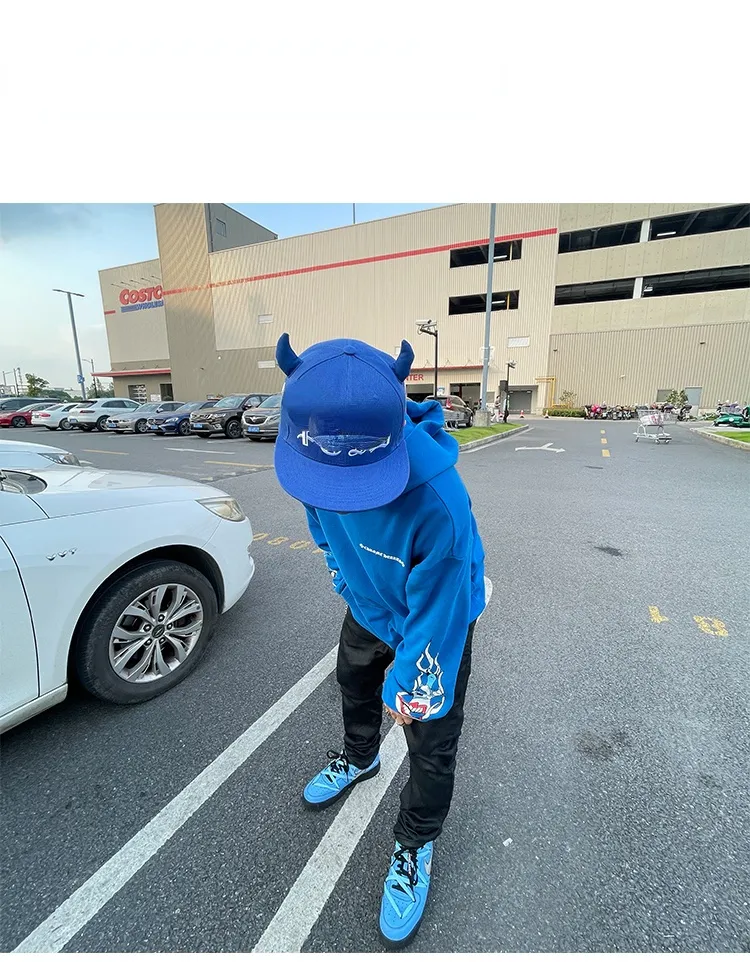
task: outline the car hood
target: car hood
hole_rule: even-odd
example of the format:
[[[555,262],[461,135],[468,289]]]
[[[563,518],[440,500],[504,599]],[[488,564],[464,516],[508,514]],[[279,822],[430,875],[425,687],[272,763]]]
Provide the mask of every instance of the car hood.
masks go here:
[[[70,453],[66,450],[58,447],[28,442],[5,440],[0,440],[0,453],[6,454],[8,453],[13,454],[17,453],[22,454],[26,453],[43,454],[55,453],[60,454],[65,454]]]
[[[265,408],[257,407],[255,408],[249,409],[243,413],[243,417],[263,417],[267,418],[271,416],[275,416],[280,414],[281,408]]]
[[[84,467],[55,466],[48,469],[29,471],[47,484],[46,491],[33,495],[33,499],[49,517],[61,517],[122,508],[227,496],[223,491],[196,481],[164,475]]]
[[[198,411],[191,412],[190,417],[193,419],[199,420],[208,416],[217,414],[220,415],[231,414],[229,413],[236,414],[242,410],[239,408],[205,408]]]

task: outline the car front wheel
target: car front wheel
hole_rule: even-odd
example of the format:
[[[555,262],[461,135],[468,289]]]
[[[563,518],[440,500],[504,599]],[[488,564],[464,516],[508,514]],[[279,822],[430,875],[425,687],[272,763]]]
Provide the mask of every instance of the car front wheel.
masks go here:
[[[27,423],[24,417],[14,417],[11,422],[12,427],[17,428],[23,428],[27,426]]]
[[[101,416],[96,422],[96,427],[97,431],[104,432],[105,430],[105,425],[107,420],[107,416]]]
[[[60,429],[64,431],[68,431],[72,429],[72,425],[70,425],[68,418],[62,418],[59,424]]]
[[[190,435],[190,427],[188,421],[184,421],[179,424],[178,431],[179,435],[184,437]]]
[[[218,617],[218,601],[214,588],[204,575],[190,565],[169,561],[151,561],[131,570],[103,591],[79,627],[74,645],[74,662],[78,679],[87,690],[103,700],[120,704],[133,704],[149,700],[180,683],[196,666],[209,641]]]
[[[146,419],[139,419],[135,424],[135,433],[142,434],[146,432],[147,428],[147,423]]]
[[[237,439],[241,437],[242,430],[240,422],[235,419],[228,421],[224,428],[224,432],[227,438],[232,439]]]

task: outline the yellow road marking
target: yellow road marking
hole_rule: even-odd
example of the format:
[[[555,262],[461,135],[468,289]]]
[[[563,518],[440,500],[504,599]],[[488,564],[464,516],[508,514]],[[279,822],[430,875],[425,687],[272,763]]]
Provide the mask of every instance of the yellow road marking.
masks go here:
[[[269,533],[256,533],[253,537],[253,542],[264,540],[265,538],[269,537]]]
[[[82,449],[86,453],[100,453],[110,455],[129,456],[129,452],[124,452],[111,450],[95,449]]]
[[[309,541],[301,540],[293,543],[289,545],[290,549],[295,550],[305,549],[311,546],[312,542],[308,540]]]
[[[604,429],[602,429],[600,433],[603,435],[606,433]]]
[[[693,616],[694,620],[703,632],[714,636],[727,637],[729,633],[724,622],[717,619],[700,616]]]
[[[603,445],[607,445],[607,439],[603,437],[602,439],[601,437],[601,444]]]
[[[269,545],[273,545],[274,546],[283,544],[291,539],[287,538],[289,537],[281,536],[265,542]]]
[[[662,615],[659,610],[657,606],[648,606],[648,609],[651,620],[654,623],[660,623],[670,621],[667,617]]]
[[[610,451],[607,449],[602,449],[601,453],[603,457],[610,457]]]
[[[262,468],[270,468],[272,465],[262,464],[252,464],[240,462],[209,460],[203,462],[205,463],[219,465],[240,466],[259,469]]]

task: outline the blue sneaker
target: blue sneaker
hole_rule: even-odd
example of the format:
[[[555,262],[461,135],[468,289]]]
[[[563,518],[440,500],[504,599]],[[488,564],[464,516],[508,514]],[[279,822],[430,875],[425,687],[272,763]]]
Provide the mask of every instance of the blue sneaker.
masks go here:
[[[393,948],[401,947],[409,943],[417,933],[426,906],[431,876],[433,852],[433,841],[418,848],[405,848],[397,842],[385,882],[380,917],[380,928],[381,936],[386,945]]]
[[[329,750],[326,755],[330,760],[329,764],[306,785],[303,794],[304,803],[308,808],[322,809],[332,804],[355,785],[378,774],[380,767],[379,753],[373,762],[366,769],[361,769],[350,763],[345,753],[337,753]]]

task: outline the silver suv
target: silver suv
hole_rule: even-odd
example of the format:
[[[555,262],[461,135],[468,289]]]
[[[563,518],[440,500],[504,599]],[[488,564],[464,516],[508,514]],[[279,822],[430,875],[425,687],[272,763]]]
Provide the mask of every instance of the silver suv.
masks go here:
[[[83,402],[69,412],[68,417],[69,424],[73,427],[85,431],[91,431],[95,428],[100,431],[104,431],[107,420],[114,415],[139,408],[139,404],[131,400],[123,398],[110,398],[108,399],[96,399],[91,401]]]

